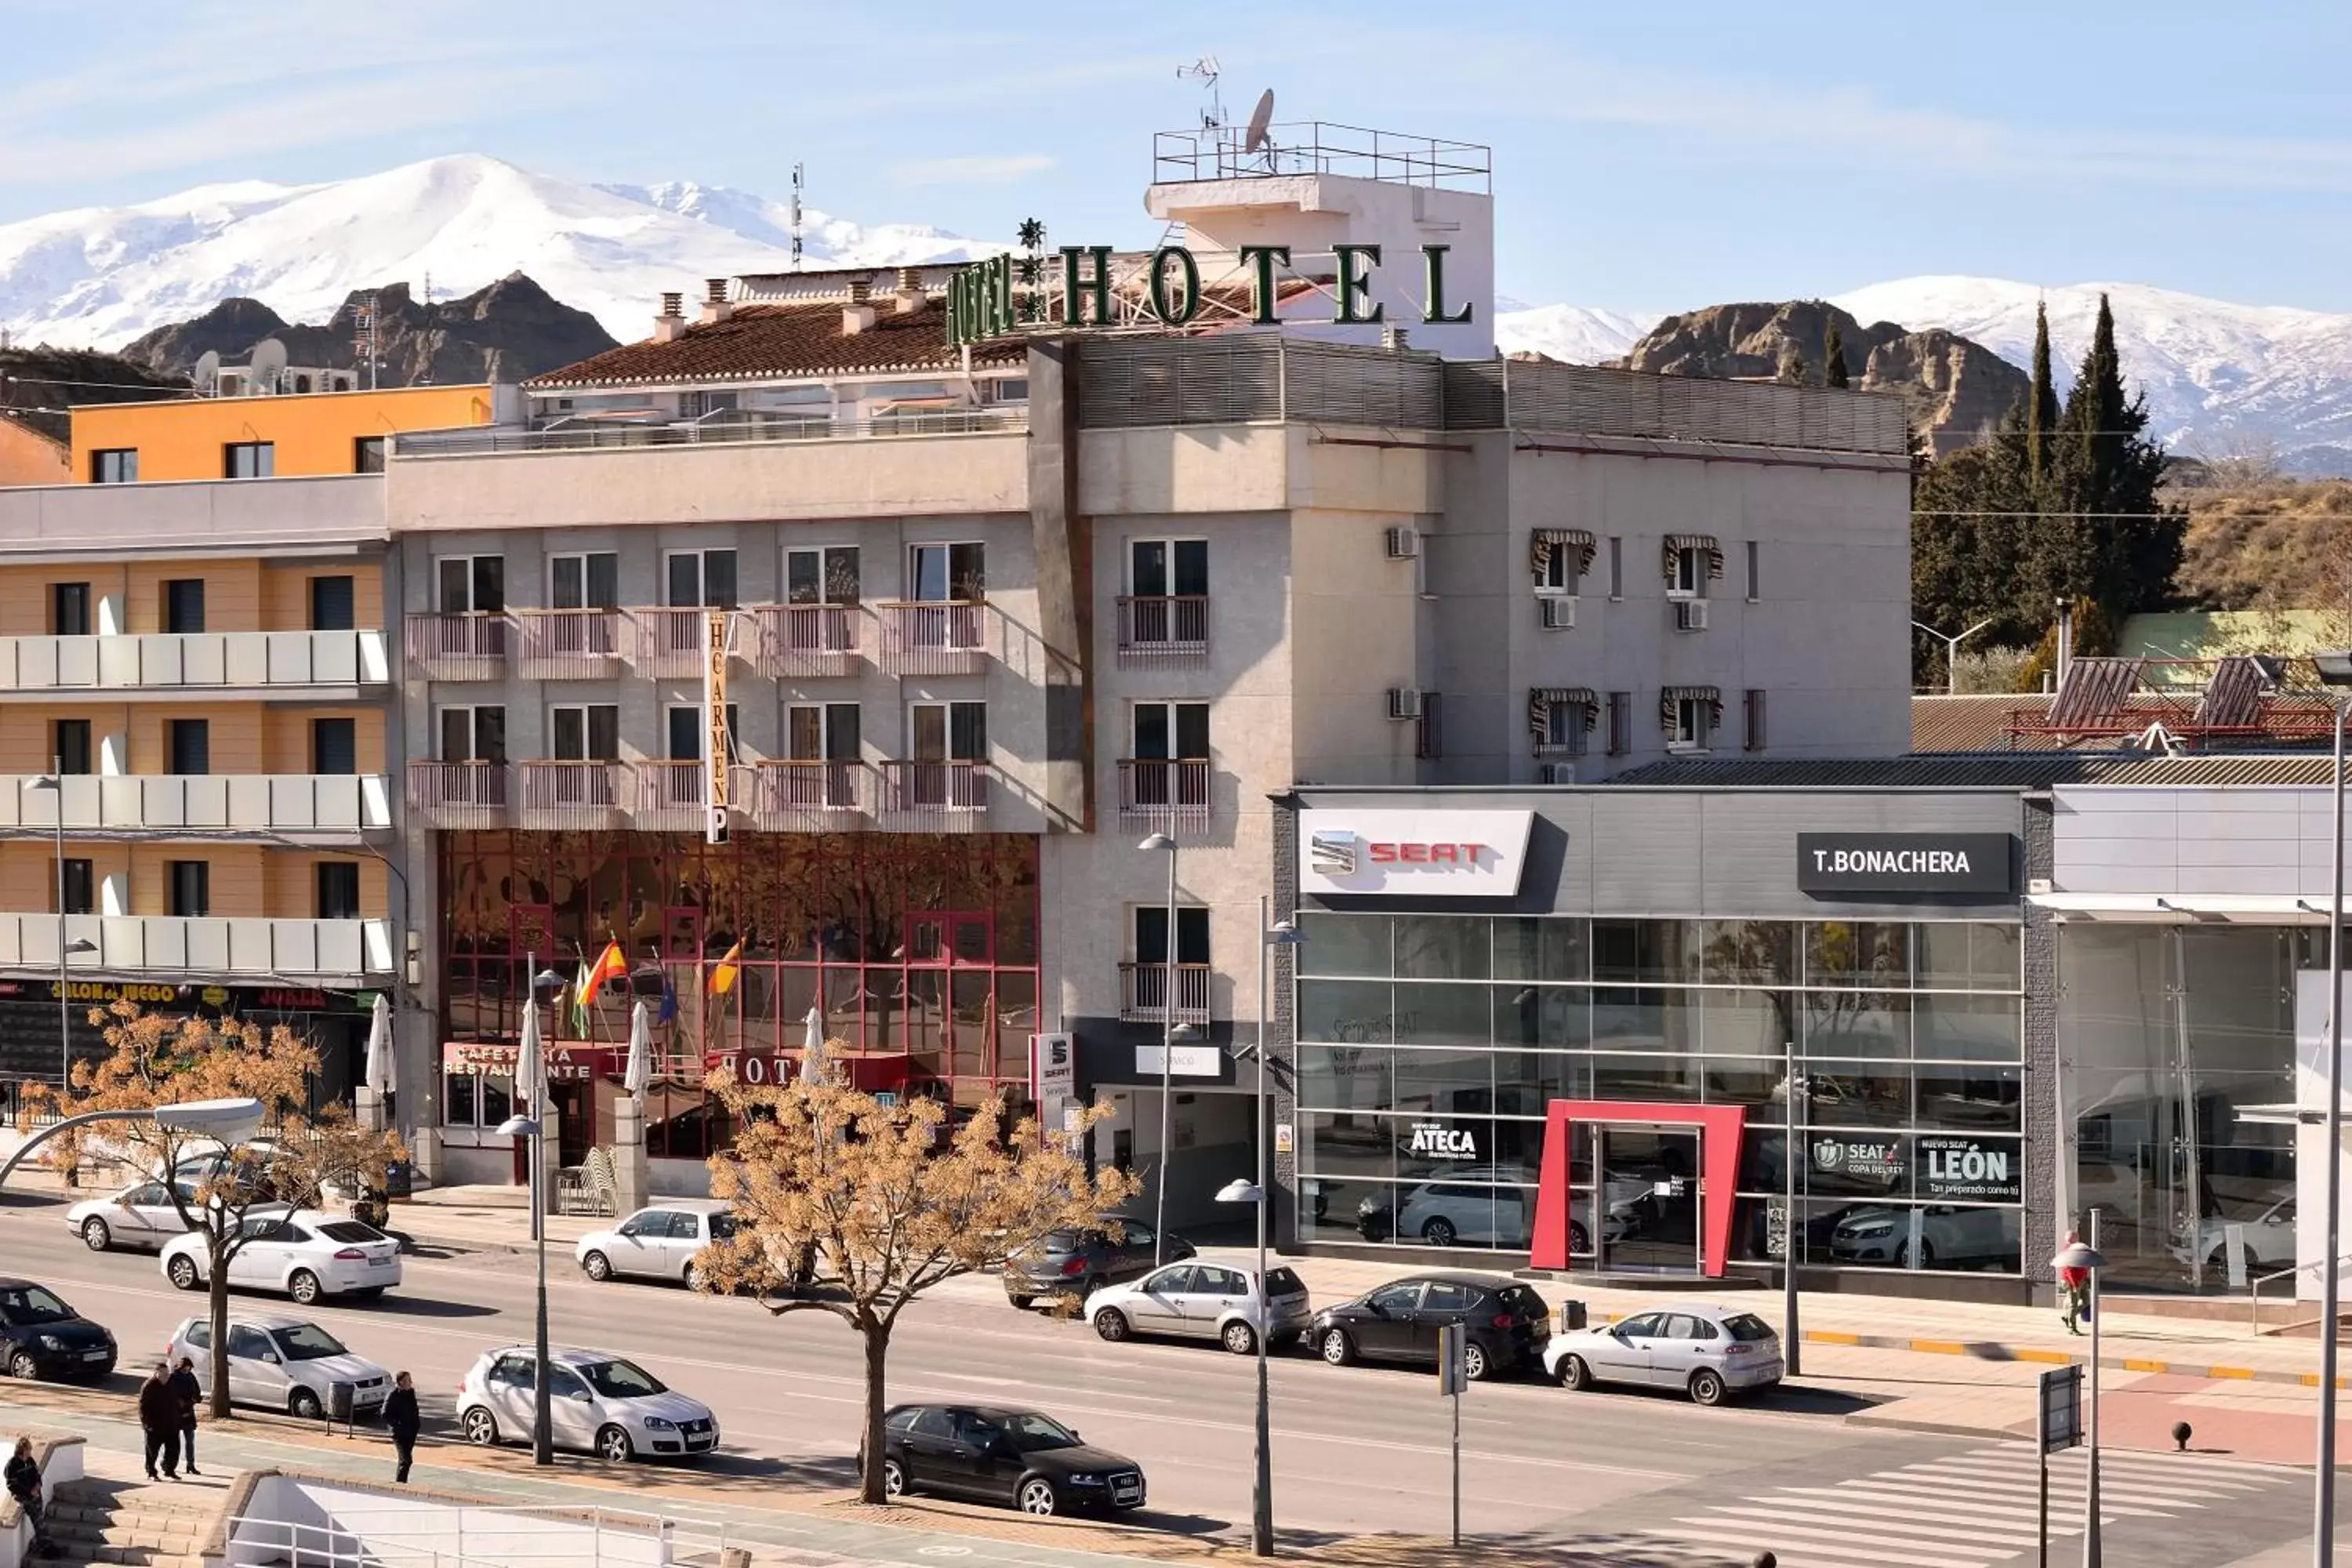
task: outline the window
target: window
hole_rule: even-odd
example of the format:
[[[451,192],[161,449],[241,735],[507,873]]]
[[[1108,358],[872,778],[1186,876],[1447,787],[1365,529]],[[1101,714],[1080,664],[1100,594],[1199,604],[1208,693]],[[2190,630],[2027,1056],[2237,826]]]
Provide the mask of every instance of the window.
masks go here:
[[[794,605],[855,605],[861,599],[860,552],[856,546],[791,549],[784,552],[786,602]]]
[[[735,608],[738,603],[737,553],[733,549],[670,552],[666,560],[666,603],[672,607]]]
[[[698,762],[705,759],[705,710],[699,705],[677,705],[667,710],[667,758],[676,762]],[[731,702],[726,705],[730,763],[740,761],[740,706]]]
[[[619,1227],[617,1234],[625,1237],[666,1237],[669,1233],[670,1222],[673,1216],[670,1211],[650,1210],[633,1215]]]
[[[1151,1276],[1145,1288],[1154,1294],[1166,1296],[1188,1294],[1193,1289],[1194,1281],[1201,1271],[1196,1265],[1183,1264],[1161,1270]]]
[[[95,883],[93,860],[86,858],[68,858],[62,862],[62,913],[68,915],[88,915],[95,912]]]
[[[1536,744],[1538,753],[1576,756],[1586,753],[1589,710],[1584,699],[1539,694],[1532,705]]]
[[[441,557],[436,560],[436,584],[439,612],[446,614],[496,614],[505,610],[503,583],[505,561],[501,555]]]
[[[169,906],[169,914],[180,918],[202,918],[209,915],[209,862],[198,860],[173,860],[166,862]]]
[[[1137,905],[1131,914],[1137,963],[1164,965],[1168,951],[1168,908],[1165,904]],[[1179,906],[1176,910],[1176,962],[1181,965],[1206,965],[1211,962],[1209,912],[1205,906]]]
[[[1219,1296],[1240,1296],[1247,1293],[1248,1286],[1243,1276],[1234,1270],[1214,1266],[1203,1265],[1198,1267],[1191,1289],[1192,1293]]]
[[[616,704],[587,704],[583,705],[557,705],[551,709],[549,757],[561,761],[614,761],[618,759],[617,710]]]
[[[1765,749],[1767,693],[1761,689],[1750,689],[1744,693],[1744,726],[1743,749],[1753,752]]]
[[[228,444],[225,449],[224,475],[228,479],[236,479],[271,477],[274,472],[274,442],[241,442]]]
[[[53,721],[51,752],[58,773],[67,775],[85,775],[92,773],[92,722],[86,719],[61,719]]]
[[[1609,597],[1614,601],[1623,597],[1622,556],[1622,540],[1621,536],[1611,536],[1608,541],[1609,572]]]
[[[917,602],[978,601],[985,598],[984,545],[975,542],[917,545],[910,548],[907,598]]]
[[[1209,594],[1206,540],[1134,540],[1130,545],[1130,592],[1136,597],[1204,596]]]
[[[344,776],[357,773],[356,742],[356,721],[350,718],[317,718],[310,721],[310,763],[313,774]]]
[[[360,866],[355,862],[320,861],[316,867],[317,918],[327,921],[351,921],[360,919]]]
[[[1575,595],[1580,592],[1580,581],[1578,566],[1580,556],[1579,547],[1553,542],[1538,551],[1535,557],[1537,564],[1533,574],[1535,592],[1540,595]]]
[[[1668,749],[1704,750],[1709,745],[1712,717],[1712,704],[1706,698],[1691,695],[1672,695],[1665,700],[1664,726]]]
[[[1614,691],[1607,695],[1607,755],[1625,755],[1632,749],[1631,692]]]
[[[309,584],[309,626],[311,630],[342,631],[353,629],[355,623],[354,579],[349,575],[326,575],[310,578]]]
[[[1204,701],[1162,702],[1136,702],[1132,708],[1132,756],[1138,759],[1164,760],[1207,760],[1209,756],[1209,704]]]
[[[353,472],[363,474],[379,474],[384,472],[387,447],[386,437],[362,437],[354,439]]]
[[[507,756],[503,706],[459,706],[443,708],[440,714],[440,761],[446,763],[469,762],[505,763]]]
[[[786,757],[792,761],[852,763],[861,760],[860,709],[857,703],[793,704],[786,710]]]
[[[1746,598],[1750,604],[1760,600],[1759,547],[1758,542],[1750,541],[1745,544],[1746,582]]]
[[[51,633],[57,636],[85,636],[93,635],[90,584],[87,583],[57,583],[50,585]]]
[[[1420,694],[1420,710],[1415,731],[1415,756],[1423,760],[1435,760],[1443,757],[1443,694],[1433,691],[1424,691]]]
[[[910,708],[910,734],[913,760],[920,762],[984,762],[988,754],[986,704],[976,700],[942,703],[916,703]]]
[[[1417,1310],[1423,1288],[1420,1281],[1410,1281],[1391,1286],[1377,1291],[1369,1298],[1369,1305],[1384,1313],[1408,1313]]]
[[[164,619],[163,631],[170,634],[200,634],[205,630],[205,586],[203,578],[169,580],[163,583]]]
[[[608,552],[553,555],[550,560],[550,606],[558,609],[614,609],[618,607],[617,553]]]
[[[95,449],[91,455],[91,482],[100,484],[132,483],[138,480],[138,452],[136,448]]]
[[[209,721],[202,719],[173,719],[167,721],[168,773],[177,775],[202,775],[209,773]]]
[[[1711,563],[1709,552],[1701,546],[1674,546],[1671,551],[1672,565],[1667,574],[1666,590],[1669,597],[1704,597]]]
[[[1429,1283],[1423,1305],[1425,1310],[1433,1311],[1467,1311],[1475,1299],[1473,1289],[1456,1282],[1434,1279]],[[1448,1194],[1476,1198],[1489,1195],[1477,1189],[1463,1189]]]
[[[241,1324],[231,1324],[228,1330],[227,1354],[234,1358],[257,1362],[273,1354],[268,1338],[257,1329]]]

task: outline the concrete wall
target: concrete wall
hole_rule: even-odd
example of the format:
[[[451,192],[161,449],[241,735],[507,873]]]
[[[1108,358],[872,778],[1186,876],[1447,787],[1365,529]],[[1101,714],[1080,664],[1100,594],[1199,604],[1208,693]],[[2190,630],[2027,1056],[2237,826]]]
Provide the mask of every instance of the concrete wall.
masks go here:
[[[68,447],[18,421],[0,414],[0,487],[62,485],[72,482],[73,476]]]
[[[2175,895],[2217,894],[2326,900],[2332,895],[2330,794],[2326,788],[2189,788],[2062,786],[2055,791],[2053,889],[2060,893]]]
[[[72,412],[72,478],[87,483],[92,471],[90,454],[99,449],[133,448],[139,452],[140,483],[224,479],[224,447],[231,443],[268,442],[274,446],[274,473],[282,476],[350,475],[355,471],[356,442],[404,431],[488,424],[494,416],[496,392],[489,384],[228,398],[181,398],[156,402],[81,405]]]
[[[349,474],[337,477],[99,486],[83,484],[0,490],[0,560],[21,555],[114,560],[121,554],[207,552],[242,556],[310,549],[344,554],[353,543],[380,543],[386,538],[383,477]]]

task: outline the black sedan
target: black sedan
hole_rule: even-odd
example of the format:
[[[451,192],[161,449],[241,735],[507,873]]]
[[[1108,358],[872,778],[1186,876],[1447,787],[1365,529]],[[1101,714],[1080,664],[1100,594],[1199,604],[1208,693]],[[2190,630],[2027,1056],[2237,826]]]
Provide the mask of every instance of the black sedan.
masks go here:
[[[1076,1432],[1039,1413],[1000,1406],[919,1405],[896,1406],[886,1414],[886,1489],[892,1497],[919,1489],[1012,1504],[1028,1514],[1048,1516],[1081,1510],[1118,1510],[1142,1508],[1146,1493],[1142,1470],[1132,1459],[1084,1444]]]
[[[1527,1285],[1507,1278],[1460,1272],[1436,1272],[1392,1281],[1357,1300],[1320,1310],[1309,1329],[1307,1340],[1330,1365],[1346,1365],[1360,1359],[1411,1363],[1435,1369],[1440,1326],[1459,1323],[1467,1328],[1464,1369],[1472,1380],[1482,1380],[1500,1372],[1537,1365],[1549,1336],[1550,1310]]]
[[[1039,1299],[1066,1292],[1082,1300],[1103,1286],[1137,1279],[1167,1262],[1181,1261],[1196,1255],[1193,1246],[1172,1233],[1160,1239],[1149,1223],[1106,1215],[1095,1227],[1055,1230],[1005,1262],[1001,1277],[1011,1304],[1024,1309]]]
[[[0,1278],[0,1363],[11,1376],[22,1379],[48,1378],[94,1382],[110,1374],[118,1361],[118,1344],[104,1327],[84,1318],[46,1287],[26,1279]]]

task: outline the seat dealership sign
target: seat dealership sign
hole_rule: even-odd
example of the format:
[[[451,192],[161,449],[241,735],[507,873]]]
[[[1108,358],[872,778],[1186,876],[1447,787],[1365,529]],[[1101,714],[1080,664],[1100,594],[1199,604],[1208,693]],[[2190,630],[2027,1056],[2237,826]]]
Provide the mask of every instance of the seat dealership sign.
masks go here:
[[[1534,814],[1525,810],[1427,810],[1311,808],[1299,813],[1300,847],[1299,889],[1303,894],[1405,897],[1509,897],[1518,892]]]

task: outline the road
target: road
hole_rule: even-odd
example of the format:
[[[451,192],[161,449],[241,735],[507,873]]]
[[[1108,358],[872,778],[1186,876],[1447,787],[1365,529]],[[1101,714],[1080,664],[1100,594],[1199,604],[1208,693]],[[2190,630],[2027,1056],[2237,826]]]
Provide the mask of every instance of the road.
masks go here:
[[[1763,1405],[1705,1411],[1664,1394],[1570,1394],[1533,1381],[1475,1385],[1461,1412],[1464,1529],[1538,1542],[1618,1544],[1642,1563],[1722,1563],[1772,1545],[1786,1564],[1908,1562],[1971,1568],[2023,1552],[2008,1534],[1915,1517],[1953,1475],[1988,1511],[2018,1502],[2012,1455],[1954,1438],[1844,1426],[1835,1396],[1789,1390]],[[1152,1521],[1188,1532],[1245,1528],[1250,1513],[1253,1362],[1192,1343],[1102,1343],[1087,1326],[1012,1310],[992,1279],[960,1280],[908,1309],[893,1340],[890,1394],[1034,1404],[1142,1463],[1150,1480]],[[751,1301],[708,1300],[657,1284],[592,1284],[551,1250],[551,1310],[556,1341],[625,1352],[718,1411],[727,1442],[715,1465],[793,1486],[845,1485],[857,1438],[861,1390],[857,1341],[826,1313],[772,1318]],[[1432,1377],[1400,1369],[1329,1367],[1296,1352],[1273,1365],[1277,1519],[1295,1539],[1386,1531],[1438,1534],[1448,1522],[1448,1413]],[[313,1314],[360,1352],[415,1375],[430,1417],[446,1418],[459,1378],[483,1349],[531,1338],[531,1274],[527,1256],[482,1253],[406,1259],[404,1285],[377,1305],[320,1308]],[[115,1331],[126,1349],[122,1382],[203,1300],[171,1289],[148,1254],[89,1254],[63,1226],[59,1205],[21,1202],[0,1209],[0,1270],[40,1279]],[[2294,1532],[2298,1473],[2239,1468],[2164,1507],[2126,1495],[2108,1536],[2120,1562],[2221,1565]],[[2079,1512],[2079,1483],[2063,1472],[2054,1490],[2059,1520]],[[1874,1519],[1893,1534],[1857,1557]]]

